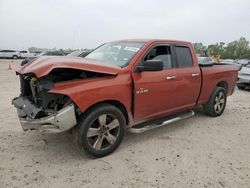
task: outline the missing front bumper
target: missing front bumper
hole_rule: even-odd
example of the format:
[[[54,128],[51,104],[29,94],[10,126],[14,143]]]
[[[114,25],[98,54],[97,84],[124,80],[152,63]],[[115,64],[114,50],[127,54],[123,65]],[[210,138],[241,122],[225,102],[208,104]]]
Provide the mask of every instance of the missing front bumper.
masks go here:
[[[21,108],[18,106],[13,102],[13,103],[17,109],[17,113],[19,118],[20,123],[24,131],[29,130],[38,130],[42,133],[58,133],[66,131],[74,127],[77,123],[76,117],[74,104],[71,104],[60,110],[56,113],[49,116],[37,119],[33,119],[26,115],[26,110],[24,109],[28,107],[26,106],[22,106]]]

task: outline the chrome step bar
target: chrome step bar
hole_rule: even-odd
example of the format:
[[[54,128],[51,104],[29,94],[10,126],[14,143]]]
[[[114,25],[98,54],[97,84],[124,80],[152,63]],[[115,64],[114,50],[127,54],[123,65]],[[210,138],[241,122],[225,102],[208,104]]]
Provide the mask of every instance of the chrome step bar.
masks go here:
[[[162,122],[163,123],[157,124],[147,125],[143,127],[139,128],[135,128],[133,127],[128,129],[129,132],[134,133],[142,133],[149,130],[156,128],[161,127],[168,124],[181,120],[188,118],[192,116],[194,116],[195,112],[192,110],[189,111],[184,114],[172,118]]]

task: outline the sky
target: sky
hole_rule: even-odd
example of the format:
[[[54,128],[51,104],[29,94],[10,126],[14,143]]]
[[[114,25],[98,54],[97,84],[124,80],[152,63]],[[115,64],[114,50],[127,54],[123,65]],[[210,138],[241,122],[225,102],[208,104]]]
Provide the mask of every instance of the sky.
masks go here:
[[[175,39],[196,42],[203,42],[205,45],[222,41],[226,43],[238,39],[242,36],[250,40],[250,0],[178,0],[174,1],[166,0],[0,0],[0,49],[10,49],[23,50],[32,46],[46,48],[72,48],[76,49],[89,48],[94,48],[106,42],[122,39],[147,38],[168,39]]]

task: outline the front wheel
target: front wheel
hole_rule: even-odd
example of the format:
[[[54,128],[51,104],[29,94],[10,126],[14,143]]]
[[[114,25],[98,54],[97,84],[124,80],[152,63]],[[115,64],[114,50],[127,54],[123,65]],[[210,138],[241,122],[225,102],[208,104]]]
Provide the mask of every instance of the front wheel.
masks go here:
[[[203,105],[204,112],[208,115],[214,117],[220,116],[223,112],[225,108],[227,99],[227,97],[225,89],[221,87],[216,87],[212,95],[207,103]]]
[[[73,135],[78,146],[89,154],[95,157],[102,157],[108,155],[117,149],[123,139],[125,130],[126,122],[122,112],[114,106],[107,104],[103,104],[96,106],[91,109],[85,114],[80,119],[78,124],[73,131]]]

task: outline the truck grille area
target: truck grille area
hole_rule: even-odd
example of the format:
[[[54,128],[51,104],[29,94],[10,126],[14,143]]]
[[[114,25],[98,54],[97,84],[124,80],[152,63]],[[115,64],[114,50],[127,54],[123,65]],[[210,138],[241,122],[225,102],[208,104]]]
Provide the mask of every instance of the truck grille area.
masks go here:
[[[49,89],[53,88],[53,82],[52,82],[47,79],[43,79],[39,80],[33,75],[19,75],[20,79],[20,93],[21,91],[20,97],[15,98],[12,102],[18,109],[22,109],[26,115],[30,118],[35,119],[44,117],[55,113],[60,110],[68,104],[69,104],[70,100],[66,95],[52,93],[48,93]]]

